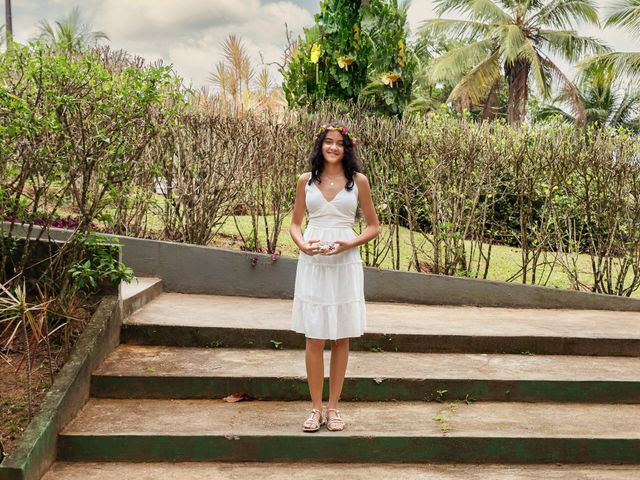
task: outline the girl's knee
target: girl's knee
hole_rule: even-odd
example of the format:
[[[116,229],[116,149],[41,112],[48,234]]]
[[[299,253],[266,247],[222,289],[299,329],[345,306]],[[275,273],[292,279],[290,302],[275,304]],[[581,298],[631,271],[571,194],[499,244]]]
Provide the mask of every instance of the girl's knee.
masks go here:
[[[306,345],[308,349],[315,350],[324,350],[325,340],[323,339],[319,339],[307,338],[306,341]]]
[[[343,338],[339,339],[331,340],[331,347],[334,348],[334,347],[341,348],[347,348],[349,344],[349,338],[347,337],[348,338]]]

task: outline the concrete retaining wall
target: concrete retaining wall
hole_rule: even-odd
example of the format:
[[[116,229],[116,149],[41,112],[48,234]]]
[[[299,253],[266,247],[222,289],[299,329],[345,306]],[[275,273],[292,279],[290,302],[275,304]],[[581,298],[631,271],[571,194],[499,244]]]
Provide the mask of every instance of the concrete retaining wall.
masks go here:
[[[163,241],[157,241],[118,236],[122,247],[122,260],[139,275],[162,278],[165,290],[186,293],[202,293],[283,298],[292,298],[297,260],[292,258],[280,258],[274,262],[266,255]],[[640,300],[606,295],[495,281],[481,280],[417,273],[367,268],[365,270],[365,295],[368,301],[382,301],[430,304],[468,305],[525,308],[556,308],[640,311]],[[52,238],[65,239],[69,234],[68,230],[52,229]]]

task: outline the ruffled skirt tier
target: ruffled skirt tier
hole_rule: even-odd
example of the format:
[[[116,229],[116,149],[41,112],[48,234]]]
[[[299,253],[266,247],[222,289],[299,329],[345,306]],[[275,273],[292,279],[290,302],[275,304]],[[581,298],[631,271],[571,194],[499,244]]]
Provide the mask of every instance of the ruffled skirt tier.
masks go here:
[[[293,329],[309,338],[324,339],[335,339],[362,336],[366,325],[366,314],[363,285],[363,268],[358,248],[352,248],[342,253],[330,256],[318,255],[310,256],[300,251],[297,267],[292,317]],[[314,239],[323,241],[350,240],[354,238],[355,234],[352,229],[343,227],[335,228],[308,226],[304,234],[304,240]]]

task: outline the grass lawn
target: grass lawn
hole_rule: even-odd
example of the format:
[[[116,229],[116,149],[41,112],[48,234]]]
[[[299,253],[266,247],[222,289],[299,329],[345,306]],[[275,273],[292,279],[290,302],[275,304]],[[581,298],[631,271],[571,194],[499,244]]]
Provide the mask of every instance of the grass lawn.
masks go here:
[[[488,274],[488,279],[493,280],[505,281],[518,272],[521,259],[521,249],[502,245],[494,245],[492,249],[491,258]],[[211,245],[228,248],[240,248],[240,240],[233,217],[228,217]],[[292,241],[288,232],[291,218],[289,214],[284,220],[278,240],[277,248],[284,256],[297,257],[298,253],[297,247]],[[410,263],[411,249],[408,229],[401,227],[400,234],[400,262],[401,270],[407,270]],[[558,263],[549,276],[548,269],[543,276],[544,280],[548,277],[547,286],[559,288],[570,288],[570,282]],[[590,265],[590,257],[586,255],[581,255],[578,260],[578,269],[585,273],[584,280],[589,279]],[[236,221],[245,236],[250,232],[251,226],[250,216],[236,216]],[[381,264],[381,268],[392,268],[391,258],[388,254]],[[261,225],[259,236],[261,244],[265,245],[265,237],[264,230]],[[383,225],[380,237],[388,236],[388,228]],[[640,291],[635,291],[633,297],[640,297]],[[521,282],[521,277],[519,276],[514,282]],[[416,240],[420,241],[420,236],[416,236]]]
[[[503,245],[493,245],[488,275],[489,280],[506,281],[518,272],[521,259],[521,249]],[[226,217],[217,234],[209,245],[223,248],[238,249],[242,248],[242,241],[238,232],[238,227],[247,239],[251,230],[251,220],[249,215],[239,215]],[[571,287],[570,283],[560,264],[556,263],[549,275],[549,270],[538,270],[538,276],[546,281],[546,284],[538,280],[537,284],[542,284],[551,287],[567,289]],[[291,215],[285,215],[278,240],[277,248],[283,256],[298,257],[298,248],[291,239],[288,231],[290,226]],[[411,249],[409,232],[408,228],[400,227],[400,269],[407,271],[410,263]],[[590,277],[591,266],[589,255],[581,255],[578,259],[578,269],[583,273],[582,280],[586,282]],[[151,212],[148,217],[148,224],[150,233],[159,234],[162,228],[162,220]],[[261,247],[266,247],[266,237],[262,218],[261,217],[258,236]],[[393,263],[389,253],[381,263],[381,268],[391,269]],[[383,224],[379,238],[383,239],[389,236],[389,228]],[[424,242],[420,235],[414,235],[417,243]],[[640,289],[633,293],[632,297],[640,297]],[[520,275],[513,282],[521,282]],[[268,217],[270,227],[273,222],[271,217]],[[424,250],[429,253],[429,243]],[[362,246],[362,257],[365,258]],[[424,261],[424,257],[419,260]]]

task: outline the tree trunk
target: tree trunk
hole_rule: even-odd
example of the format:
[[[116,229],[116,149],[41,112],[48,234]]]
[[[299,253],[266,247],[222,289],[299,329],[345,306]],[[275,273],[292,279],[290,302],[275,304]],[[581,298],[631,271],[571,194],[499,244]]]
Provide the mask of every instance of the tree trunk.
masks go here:
[[[497,98],[498,91],[501,83],[500,79],[497,79],[494,83],[488,95],[482,112],[479,118],[483,121],[490,120],[494,117],[493,108],[495,105]]]
[[[518,125],[524,120],[526,113],[526,106],[528,98],[528,79],[530,68],[530,63],[525,59],[519,58],[514,62],[506,65],[505,70],[509,86],[508,109],[508,123],[511,125]]]
[[[7,51],[8,51],[13,40],[12,15],[11,0],[5,0],[5,21],[6,43],[6,47]]]

